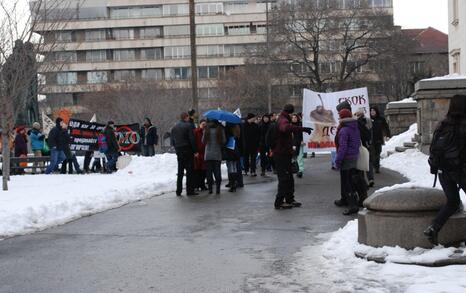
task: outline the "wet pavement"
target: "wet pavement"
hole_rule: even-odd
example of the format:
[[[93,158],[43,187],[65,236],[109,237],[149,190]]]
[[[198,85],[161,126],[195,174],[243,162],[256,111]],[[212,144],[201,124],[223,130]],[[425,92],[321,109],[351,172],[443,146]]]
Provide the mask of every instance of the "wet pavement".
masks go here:
[[[308,277],[301,279],[295,276],[299,275],[297,264],[302,248],[323,243],[330,233],[342,227],[352,218],[341,215],[342,209],[334,207],[333,200],[339,196],[339,182],[338,173],[330,169],[329,158],[324,156],[306,160],[306,171],[303,179],[296,179],[296,199],[303,203],[304,207],[278,211],[273,208],[276,186],[276,182],[273,176],[265,178],[246,178],[247,186],[233,195],[224,190],[220,196],[204,194],[190,198],[166,194],[78,220],[65,225],[33,234],[0,241],[0,292],[45,292],[49,293],[100,292],[325,292],[325,280]],[[404,178],[393,172],[382,170],[382,174],[376,177],[376,188],[402,182]]]

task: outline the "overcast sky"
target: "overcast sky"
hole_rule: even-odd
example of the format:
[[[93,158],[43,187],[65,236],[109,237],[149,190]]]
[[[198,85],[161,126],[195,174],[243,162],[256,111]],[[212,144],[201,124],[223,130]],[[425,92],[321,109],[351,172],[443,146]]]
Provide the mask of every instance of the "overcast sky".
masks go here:
[[[395,24],[400,25],[404,28],[425,28],[430,26],[446,33],[448,33],[448,0],[393,0]]]

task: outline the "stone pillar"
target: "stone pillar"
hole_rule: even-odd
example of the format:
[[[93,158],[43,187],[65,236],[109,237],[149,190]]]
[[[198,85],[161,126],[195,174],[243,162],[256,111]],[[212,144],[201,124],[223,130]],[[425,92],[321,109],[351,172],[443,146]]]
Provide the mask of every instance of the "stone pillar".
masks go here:
[[[421,151],[427,154],[429,150],[430,143],[432,139],[432,135],[437,125],[445,116],[448,110],[450,99],[454,96],[460,94],[466,94],[466,78],[460,78],[456,79],[428,79],[419,81],[415,87],[415,93],[414,97],[417,102],[417,112],[418,134],[419,144]]]
[[[397,135],[404,132],[408,130],[411,125],[417,122],[417,101],[409,101],[407,102],[403,101],[398,102],[392,102],[387,105],[385,112],[385,116],[390,127],[391,133],[393,135]]]

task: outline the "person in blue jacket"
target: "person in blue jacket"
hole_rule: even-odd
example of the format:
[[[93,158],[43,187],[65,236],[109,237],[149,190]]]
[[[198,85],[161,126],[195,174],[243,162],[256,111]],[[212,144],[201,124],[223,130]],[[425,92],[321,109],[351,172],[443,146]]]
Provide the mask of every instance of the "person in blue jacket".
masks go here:
[[[34,122],[33,124],[33,128],[30,130],[29,135],[32,150],[35,157],[42,157],[43,155],[42,151],[44,148],[45,139],[45,135],[39,130],[41,130],[41,126],[38,122]],[[42,164],[44,163],[34,163],[34,167],[38,167],[38,164],[44,165]],[[35,174],[37,170],[34,168],[33,173]]]

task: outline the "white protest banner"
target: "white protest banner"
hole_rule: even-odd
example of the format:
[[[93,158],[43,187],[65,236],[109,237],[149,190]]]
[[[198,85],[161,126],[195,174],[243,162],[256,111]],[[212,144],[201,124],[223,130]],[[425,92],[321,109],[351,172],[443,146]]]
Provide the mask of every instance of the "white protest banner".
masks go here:
[[[41,114],[42,120],[42,124],[43,132],[45,135],[49,135],[48,134],[55,125],[54,121],[49,118],[43,111]]]
[[[369,100],[367,88],[359,88],[357,89],[331,93],[320,93],[305,89],[303,93],[303,125],[314,129],[311,135],[304,134],[305,152],[330,151],[335,150],[335,137],[338,125],[338,113],[335,106],[346,100],[351,104],[353,113],[363,109],[367,117],[369,112]]]

